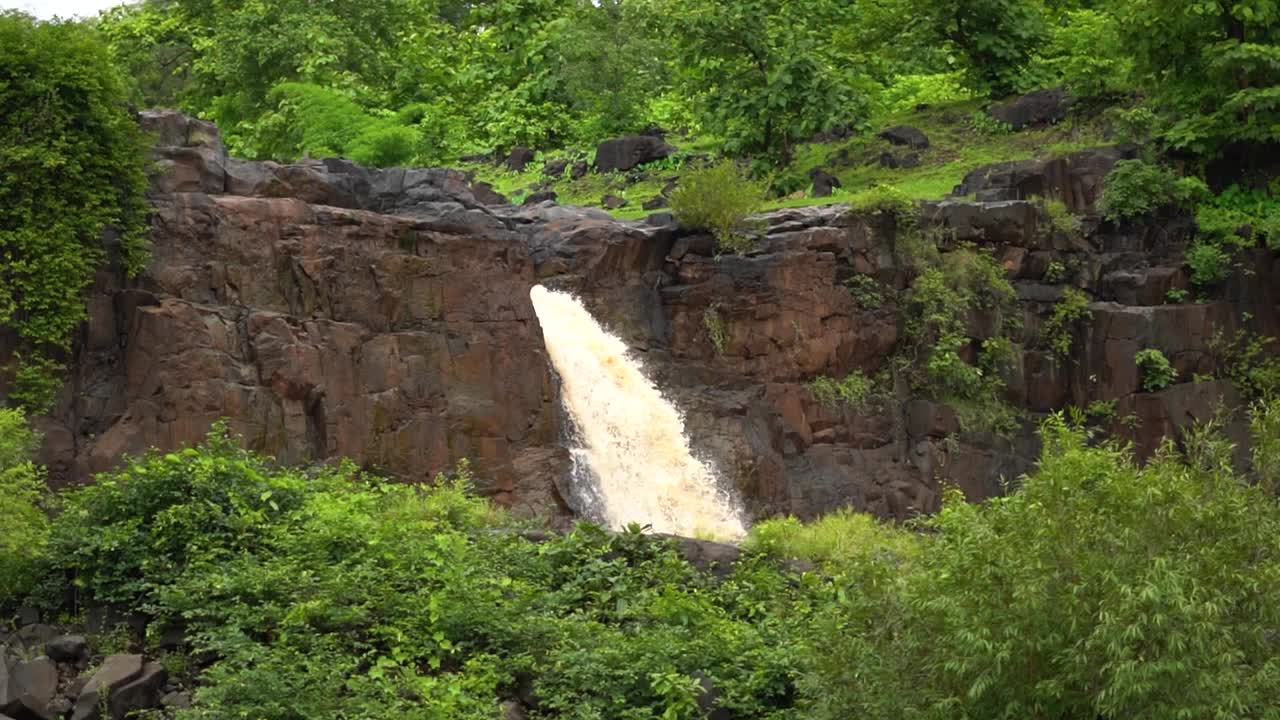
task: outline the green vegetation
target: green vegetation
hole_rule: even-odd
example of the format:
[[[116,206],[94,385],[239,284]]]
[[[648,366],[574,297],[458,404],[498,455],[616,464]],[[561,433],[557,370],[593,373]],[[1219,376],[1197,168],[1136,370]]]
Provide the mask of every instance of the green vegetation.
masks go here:
[[[1018,424],[1017,412],[1004,400],[1005,382],[1002,375],[1014,357],[1013,341],[1021,320],[1016,307],[1016,294],[1002,267],[987,253],[963,246],[953,252],[927,257],[921,271],[904,296],[905,332],[896,363],[914,390],[953,406],[965,432],[1011,432]],[[981,315],[990,326],[990,333],[984,338],[970,337],[970,321]]]
[[[1197,717],[1266,717],[1280,688],[1272,631],[1280,619],[1280,506],[1271,492],[1280,460],[1280,404],[1257,404],[1251,418],[1258,486],[1231,468],[1232,447],[1210,425],[1186,435],[1186,456],[1168,442],[1152,462],[1139,466],[1123,445],[1099,441],[1055,415],[1042,424],[1043,451],[1037,469],[1009,496],[972,506],[951,490],[939,515],[898,526],[843,510],[806,524],[789,517],[760,522],[745,541],[743,557],[723,579],[691,568],[673,543],[633,527],[617,534],[583,523],[564,535],[532,533],[472,495],[467,465],[425,487],[386,482],[347,465],[287,470],[241,449],[218,427],[202,446],[134,459],[97,483],[62,494],[46,553],[38,547],[5,577],[36,593],[0,596],[0,607],[26,600],[55,613],[113,601],[146,611],[160,628],[181,620],[194,646],[189,656],[164,654],[165,666],[196,683],[195,704],[178,718],[414,717],[493,718],[502,699],[526,697],[529,718],[698,718],[714,707],[747,719],[1048,716],[1166,718],[1188,709]],[[32,440],[16,412],[0,424],[0,454],[21,456]],[[101,649],[141,649],[146,640],[117,632],[95,639]]]
[[[1248,400],[1265,400],[1280,397],[1280,358],[1268,352],[1268,348],[1276,343],[1275,338],[1259,336],[1246,330],[1238,330],[1230,335],[1218,330],[1210,342],[1210,348],[1214,354],[1219,373],[1231,380]],[[1242,321],[1247,324],[1251,318],[1246,314]]]
[[[1161,390],[1171,385],[1176,380],[1177,373],[1166,356],[1158,349],[1146,348],[1135,354],[1134,360],[1140,372],[1143,389],[1148,392],[1153,392]]]
[[[15,330],[22,343],[10,398],[29,409],[43,410],[53,398],[62,355],[70,349],[73,333],[86,316],[84,295],[98,267],[107,260],[118,262],[132,274],[140,271],[148,257],[143,234],[146,218],[143,148],[135,122],[125,110],[126,87],[99,35],[86,26],[67,22],[37,23],[17,12],[0,12],[0,105],[6,108],[0,120],[0,242],[0,325]]]
[[[41,506],[41,496],[45,480],[43,469],[30,461],[40,438],[28,428],[21,412],[13,409],[0,409],[0,497],[6,498],[0,506],[0,578],[6,578],[0,585],[0,607],[26,594],[33,584],[35,563],[43,555],[48,533],[48,521]]]
[[[746,217],[759,210],[763,199],[763,190],[761,186],[745,177],[734,163],[726,160],[685,174],[680,184],[671,194],[671,209],[678,222],[687,227],[711,232],[715,237],[719,248],[740,254],[750,250],[754,243]]]
[[[712,302],[703,312],[703,324],[709,339],[718,354],[723,354],[727,346],[728,338],[727,328],[719,312],[720,304]]]
[[[1134,220],[1169,206],[1189,208],[1207,195],[1207,189],[1202,182],[1195,178],[1179,178],[1170,169],[1141,160],[1124,160],[1118,162],[1105,179],[1103,194],[1099,202],[1100,208],[1106,218],[1113,221]]]
[[[818,401],[827,405],[834,406],[844,403],[856,408],[866,405],[875,392],[875,382],[861,371],[854,371],[841,380],[837,380],[824,376],[817,377],[808,383],[809,390]]]
[[[1062,297],[1054,306],[1051,316],[1046,322],[1042,331],[1042,339],[1046,347],[1061,360],[1067,358],[1074,343],[1076,330],[1080,324],[1092,315],[1088,307],[1090,300],[1086,294],[1073,288],[1067,288]]]

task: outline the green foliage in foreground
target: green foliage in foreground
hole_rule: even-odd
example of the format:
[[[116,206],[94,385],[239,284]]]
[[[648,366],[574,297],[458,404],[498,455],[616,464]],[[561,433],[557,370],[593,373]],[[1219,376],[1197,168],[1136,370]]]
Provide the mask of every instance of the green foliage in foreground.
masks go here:
[[[32,588],[36,561],[42,556],[48,535],[48,521],[40,505],[41,492],[44,482],[44,470],[30,461],[40,438],[27,425],[21,412],[13,409],[0,409],[0,498],[4,499],[0,506],[0,606],[19,598]]]
[[[703,681],[719,690],[719,706],[739,718],[872,720],[1023,717],[1160,719],[1175,717],[1268,718],[1280,689],[1280,594],[1280,509],[1271,491],[1280,462],[1276,404],[1256,407],[1254,460],[1261,486],[1250,486],[1230,468],[1232,447],[1208,429],[1189,434],[1185,458],[1169,442],[1152,462],[1140,468],[1124,447],[1098,443],[1057,416],[1044,423],[1041,465],[1011,496],[972,506],[951,491],[940,514],[901,528],[846,510],[805,525],[790,517],[757,524],[735,570],[722,580],[692,569],[667,541],[633,529],[615,534],[585,523],[566,535],[531,539],[470,492],[466,465],[427,488],[392,484],[360,474],[348,465],[308,471],[279,468],[240,449],[218,428],[201,447],[138,459],[94,485],[64,494],[46,557],[16,575],[52,608],[64,604],[70,587],[81,604],[121,601],[157,616],[156,628],[181,619],[202,655],[194,706],[179,718],[382,717],[492,719],[502,698],[525,697],[534,720],[685,719],[705,717],[699,702]],[[29,440],[15,414],[0,429],[0,453],[6,458]],[[779,560],[816,562],[816,571],[788,570]]]
[[[893,552],[844,565],[836,583],[835,608],[818,616],[815,636],[823,639],[801,684],[818,718],[1125,718],[1159,720],[1178,717],[1275,718],[1274,699],[1280,691],[1280,651],[1273,633],[1280,619],[1280,598],[1272,589],[1280,577],[1280,516],[1274,495],[1247,485],[1229,469],[1230,446],[1206,433],[1190,439],[1191,455],[1183,459],[1170,444],[1146,467],[1138,467],[1125,449],[1111,445],[1091,446],[1084,434],[1053,418],[1041,429],[1045,447],[1038,471],[1013,495],[974,506],[951,493],[941,514],[927,522],[921,550],[907,562]]]
[[[41,409],[50,401],[57,386],[49,381],[59,369],[53,357],[69,348],[74,330],[86,316],[84,295],[98,266],[113,252],[132,275],[146,263],[143,154],[137,126],[125,107],[125,86],[100,38],[89,27],[69,22],[38,23],[14,11],[0,14],[0,117],[0,273],[0,325],[16,331],[24,346],[11,397],[28,408]]]

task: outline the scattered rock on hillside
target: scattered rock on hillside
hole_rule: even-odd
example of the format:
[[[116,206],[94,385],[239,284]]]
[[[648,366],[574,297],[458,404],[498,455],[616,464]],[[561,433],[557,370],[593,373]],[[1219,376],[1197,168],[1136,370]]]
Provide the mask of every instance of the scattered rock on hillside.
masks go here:
[[[527,164],[533,161],[535,156],[534,151],[526,147],[520,146],[516,146],[508,156],[506,160],[506,165],[508,169],[514,172],[522,172]]]
[[[602,197],[601,205],[607,209],[619,209],[627,205],[628,201],[624,198],[610,194]]]
[[[916,149],[925,149],[930,146],[930,142],[926,134],[919,129],[911,126],[902,125],[888,128],[877,135],[895,145],[907,146]]]
[[[589,170],[589,167],[586,161],[580,161],[582,160],[571,163],[570,170],[570,178],[576,180],[586,176]]]
[[[102,665],[80,692],[73,711],[72,720],[99,720],[101,701],[105,693],[110,702],[116,691],[143,675],[144,667],[143,656],[134,654],[120,654],[108,656]]]
[[[608,140],[599,144],[596,153],[595,166],[598,172],[627,171],[641,164],[666,158],[677,150],[659,138],[643,135],[631,135]]]
[[[642,203],[642,209],[647,210],[652,210],[664,208],[669,206],[669,200],[660,194]]]
[[[849,138],[854,134],[854,129],[851,125],[845,124],[840,124],[817,133],[810,138],[811,142],[819,143],[824,142],[832,142]]]
[[[47,643],[46,652],[50,658],[58,662],[75,662],[87,658],[89,654],[89,646],[87,640],[81,635],[64,635],[56,638]]]
[[[542,174],[546,177],[556,179],[562,178],[569,163],[568,159],[561,158],[557,159],[553,159],[545,163],[542,170]]]
[[[522,205],[533,205],[548,201],[555,202],[558,198],[558,194],[553,190],[543,190],[531,194],[523,200]]]
[[[813,197],[828,197],[832,195],[833,189],[841,187],[841,182],[837,177],[819,168],[810,169],[809,175],[813,186]]]
[[[1060,87],[1034,91],[1002,104],[991,107],[988,112],[991,117],[1009,125],[1015,130],[1031,127],[1053,124],[1065,119],[1070,108],[1070,99],[1065,89]]]
[[[158,662],[147,662],[137,677],[108,694],[108,703],[113,720],[122,720],[137,711],[159,706],[161,691],[167,679],[167,672]]]
[[[6,671],[0,671],[0,710],[10,715],[16,720],[51,720],[54,716],[49,707],[56,694],[58,682],[57,668],[53,661],[47,657],[42,656],[31,660],[18,662]]]
[[[510,204],[508,198],[494,190],[491,184],[486,182],[474,182],[471,187],[472,192],[477,202],[489,206],[498,206]]]
[[[890,152],[884,152],[879,156],[878,161],[881,166],[890,169],[907,169],[916,167],[920,165],[921,161],[919,154],[912,152],[900,155]]]

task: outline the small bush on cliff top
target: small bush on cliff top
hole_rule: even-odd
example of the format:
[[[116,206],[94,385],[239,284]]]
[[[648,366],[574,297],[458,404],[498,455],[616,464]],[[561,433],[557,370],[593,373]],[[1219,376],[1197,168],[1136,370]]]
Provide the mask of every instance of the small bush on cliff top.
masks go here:
[[[702,167],[685,174],[671,196],[671,209],[677,220],[686,227],[712,232],[720,248],[740,254],[754,245],[748,233],[747,217],[760,209],[765,193],[761,185],[745,177],[736,165],[727,159],[714,164]]]
[[[86,316],[84,294],[98,266],[113,253],[132,274],[141,269],[146,260],[144,155],[137,126],[126,110],[124,85],[107,52],[91,28],[74,22],[37,22],[15,11],[0,14],[0,117],[0,237],[0,325],[14,329],[23,344],[23,365],[35,372],[18,373],[13,397],[36,410],[48,403],[56,386],[44,381],[58,368],[51,358],[69,347],[74,330]]]

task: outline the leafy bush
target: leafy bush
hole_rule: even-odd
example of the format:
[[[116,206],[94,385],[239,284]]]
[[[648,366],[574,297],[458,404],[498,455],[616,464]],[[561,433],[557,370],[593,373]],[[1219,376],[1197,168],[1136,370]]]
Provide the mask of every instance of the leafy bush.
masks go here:
[[[873,310],[881,307],[885,299],[882,287],[872,276],[864,274],[857,274],[850,277],[845,283],[858,306],[867,310]]]
[[[963,430],[1005,433],[1017,427],[1017,415],[1003,398],[1005,384],[1002,375],[1013,358],[1012,334],[1020,327],[1015,292],[1000,264],[988,253],[963,247],[945,255],[917,276],[904,298],[905,324],[903,341],[897,364],[906,371],[913,388],[955,407]],[[979,313],[989,319],[995,333],[978,344],[975,364],[964,358],[975,344],[968,334],[969,316]]]
[[[408,164],[419,149],[421,137],[416,127],[400,124],[405,120],[417,119],[424,112],[421,107],[406,108],[399,116],[373,114],[339,91],[306,83],[287,82],[276,86],[268,97],[277,103],[275,110],[258,124],[255,153],[290,162],[306,154],[318,157],[349,157],[359,163],[377,168]]]
[[[71,22],[38,22],[18,12],[0,13],[0,107],[7,109],[0,117],[0,248],[0,324],[15,331],[22,343],[22,361],[17,369],[14,397],[30,409],[44,409],[56,389],[57,355],[70,347],[73,333],[87,315],[84,295],[100,263],[116,260],[133,276],[147,263],[144,153],[136,122],[125,109],[125,87],[104,45],[90,26]]]
[[[901,222],[913,221],[917,213],[916,203],[905,193],[891,185],[877,184],[849,195],[848,202],[852,211],[860,213],[872,213],[893,216]]]
[[[758,211],[763,203],[764,192],[761,186],[745,177],[734,163],[727,159],[717,163],[699,168],[685,174],[677,187],[671,194],[671,209],[679,223],[687,227],[712,232],[721,248],[737,253],[745,252],[753,246],[753,241],[747,233],[749,229],[748,216]]]
[[[1166,356],[1160,350],[1148,348],[1137,352],[1134,359],[1141,374],[1143,389],[1148,392],[1154,392],[1168,387],[1176,379],[1177,373]]]
[[[1127,82],[1132,71],[1132,61],[1121,45],[1120,28],[1113,14],[1100,9],[1074,9],[1065,13],[1060,21],[1051,26],[1047,45],[1030,72],[1042,74],[1064,84],[1078,101],[1104,98],[1129,90]]]
[[[1106,178],[1099,206],[1106,218],[1113,221],[1129,220],[1143,216],[1168,206],[1191,207],[1209,194],[1203,182],[1195,178],[1179,178],[1169,169],[1140,160],[1122,160],[1117,162]]]
[[[34,586],[36,565],[43,555],[48,537],[48,521],[40,505],[44,490],[44,470],[30,460],[40,439],[27,425],[22,412],[12,409],[0,409],[0,496],[5,499],[0,505],[0,579],[0,609],[21,598]]]
[[[1202,288],[1207,288],[1222,282],[1229,277],[1232,263],[1231,256],[1223,248],[1216,244],[1206,241],[1197,241],[1186,252],[1185,261],[1191,272],[1190,279],[1193,285]]]
[[[896,76],[891,84],[883,90],[876,99],[881,113],[888,115],[899,115],[911,112],[919,105],[938,105],[958,102],[970,99],[973,93],[963,84],[964,78],[959,71],[933,74],[912,74]]]
[[[836,405],[843,403],[856,407],[860,407],[866,404],[874,392],[874,381],[859,370],[847,375],[843,380],[835,380],[826,376],[817,377],[808,383],[809,390],[818,401],[827,405]]]
[[[1248,189],[1238,185],[1231,185],[1220,193],[1202,202],[1196,210],[1196,219],[1199,236],[1219,245],[1245,247],[1252,247],[1254,238],[1261,239],[1271,249],[1280,249],[1280,200],[1275,199],[1280,186],[1275,186],[1264,189]]]
[[[846,510],[837,510],[809,523],[803,523],[791,516],[767,520],[754,525],[744,543],[744,548],[786,560],[803,560],[835,566],[869,559],[873,556],[899,564],[912,562],[923,546],[922,538],[911,531],[889,525],[867,514]]]
[[[1045,324],[1042,333],[1042,339],[1047,347],[1059,358],[1069,357],[1074,340],[1075,329],[1092,314],[1088,307],[1090,300],[1086,294],[1073,288],[1065,290],[1062,297],[1054,306],[1052,314]]]
[[[1010,496],[973,506],[952,490],[909,564],[867,559],[846,563],[835,579],[833,613],[819,615],[812,629],[810,669],[801,682],[812,718],[991,717],[1122,718],[1154,720],[1172,717],[1266,717],[1280,686],[1274,667],[1280,659],[1268,633],[1280,620],[1280,598],[1265,590],[1280,578],[1280,515],[1273,497],[1245,483],[1226,466],[1202,461],[1223,452],[1221,441],[1203,434],[1193,439],[1189,461],[1168,443],[1153,462],[1140,467],[1120,445],[1094,443],[1057,416],[1041,427],[1044,447],[1038,469]]]
[[[1208,344],[1214,355],[1218,371],[1233,382],[1248,400],[1265,400],[1280,397],[1280,357],[1267,349],[1276,343],[1275,338],[1259,336],[1246,330],[1239,330],[1229,335],[1217,330]],[[1247,323],[1251,318],[1246,314],[1242,321]]]
[[[723,354],[727,346],[728,338],[727,328],[719,312],[720,304],[713,303],[704,310],[703,317],[703,323],[710,341],[718,354]]]
[[[1078,237],[1082,231],[1083,222],[1081,217],[1070,212],[1063,201],[1056,199],[1043,200],[1042,206],[1050,222],[1050,226],[1056,231],[1069,237]]]

